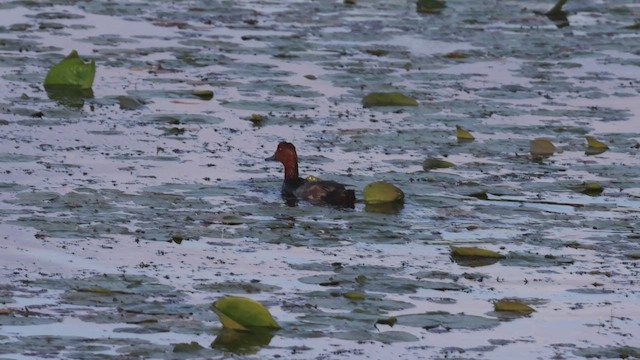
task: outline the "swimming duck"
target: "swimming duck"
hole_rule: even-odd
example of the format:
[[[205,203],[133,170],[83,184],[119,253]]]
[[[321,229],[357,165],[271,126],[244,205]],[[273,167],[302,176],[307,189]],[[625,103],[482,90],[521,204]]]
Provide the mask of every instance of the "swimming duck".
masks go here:
[[[299,177],[297,153],[294,144],[287,142],[280,142],[274,155],[264,160],[270,161],[280,161],[284,166],[284,180],[281,191],[282,195],[287,199],[301,199],[309,201],[315,204],[325,204],[342,207],[349,207],[353,209],[355,201],[355,194],[354,190],[346,189],[344,185],[334,181],[318,180],[309,180]]]

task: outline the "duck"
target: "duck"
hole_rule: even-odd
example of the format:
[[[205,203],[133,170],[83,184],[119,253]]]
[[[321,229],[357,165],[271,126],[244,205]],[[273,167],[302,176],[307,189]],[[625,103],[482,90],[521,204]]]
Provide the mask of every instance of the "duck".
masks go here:
[[[334,181],[323,180],[312,178],[304,179],[299,176],[298,167],[298,158],[295,146],[289,142],[283,141],[278,144],[276,151],[274,155],[265,159],[267,161],[278,161],[284,165],[284,179],[281,190],[282,197],[286,200],[305,200],[318,205],[329,205],[339,207],[343,207],[354,208],[356,199],[354,190],[347,189],[345,185]]]

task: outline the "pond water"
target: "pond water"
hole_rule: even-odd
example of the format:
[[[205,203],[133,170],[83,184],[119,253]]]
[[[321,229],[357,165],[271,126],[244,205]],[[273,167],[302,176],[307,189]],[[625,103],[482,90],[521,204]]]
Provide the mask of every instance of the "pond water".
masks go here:
[[[640,358],[640,293],[637,285],[640,266],[640,7],[632,0],[567,2],[568,26],[560,26],[542,14],[555,4],[545,1],[446,2],[447,7],[434,14],[417,13],[415,1],[361,0],[352,5],[337,1],[57,1],[3,1],[0,10],[0,359],[52,358],[77,359],[179,358],[394,359],[441,358]],[[404,190],[405,204],[390,211],[377,212],[360,201],[350,210],[301,204],[290,208],[279,195],[282,167],[264,161],[284,139],[297,145],[303,176],[312,175],[353,185],[360,200],[365,185],[384,179]],[[221,345],[234,335],[225,332],[209,304],[227,294],[246,296],[265,304],[283,328],[270,336],[239,339],[245,345],[232,349]],[[49,97],[42,84],[48,70],[73,50],[98,64],[92,97],[68,101]],[[504,258],[489,265],[472,267],[451,257],[451,246],[473,246],[500,252]],[[418,107],[363,107],[361,101],[367,93],[397,91],[417,99]],[[493,310],[495,301],[515,298],[536,310],[527,316]],[[546,137],[558,148],[549,158],[537,159],[530,156],[530,140]],[[424,170],[425,159],[450,160],[454,168]],[[587,147],[586,135],[606,143],[610,149],[597,153]],[[477,138],[471,142],[458,142],[456,125],[469,130]],[[600,193],[584,193],[586,182],[596,181],[605,189]],[[207,100],[191,94],[195,90],[212,90],[215,98]],[[364,294],[364,300],[343,296],[353,291]],[[177,344],[199,344],[185,350]]]

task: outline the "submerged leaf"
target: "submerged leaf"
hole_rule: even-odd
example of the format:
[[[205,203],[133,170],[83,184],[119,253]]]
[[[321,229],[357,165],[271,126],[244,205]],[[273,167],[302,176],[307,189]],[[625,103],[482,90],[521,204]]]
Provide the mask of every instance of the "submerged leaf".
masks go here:
[[[47,74],[44,83],[44,88],[55,87],[66,87],[64,86],[74,87],[82,89],[91,89],[95,77],[96,67],[95,61],[93,61],[86,63],[81,59],[76,50],[73,50],[69,55],[60,62],[52,67]]]
[[[465,129],[460,126],[456,125],[456,134],[458,141],[471,141],[475,140],[475,138],[471,133],[471,132]]]
[[[280,329],[279,325],[273,318],[269,311],[260,303],[254,300],[245,297],[235,296],[227,296],[218,300],[211,305],[212,309],[219,317],[223,327],[235,330],[241,330],[245,331],[254,328],[263,328]]]
[[[362,105],[366,108],[370,107],[383,106],[418,106],[418,102],[413,98],[398,92],[383,93],[379,93],[371,93],[365,96],[362,100]]]
[[[505,312],[520,313],[518,314],[528,315],[536,311],[531,307],[520,300],[512,299],[503,299],[496,302],[494,306],[495,311]]]
[[[404,199],[404,193],[399,188],[392,184],[385,181],[379,181],[368,184],[364,189],[363,192],[364,199],[367,204],[375,204],[395,202],[402,202]]]

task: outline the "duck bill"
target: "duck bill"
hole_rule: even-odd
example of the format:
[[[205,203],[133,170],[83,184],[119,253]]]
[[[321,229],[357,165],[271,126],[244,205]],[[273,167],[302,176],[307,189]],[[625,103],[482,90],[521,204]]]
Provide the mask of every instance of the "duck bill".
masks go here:
[[[276,159],[276,155],[275,154],[269,157],[265,158],[265,161],[279,161]]]

